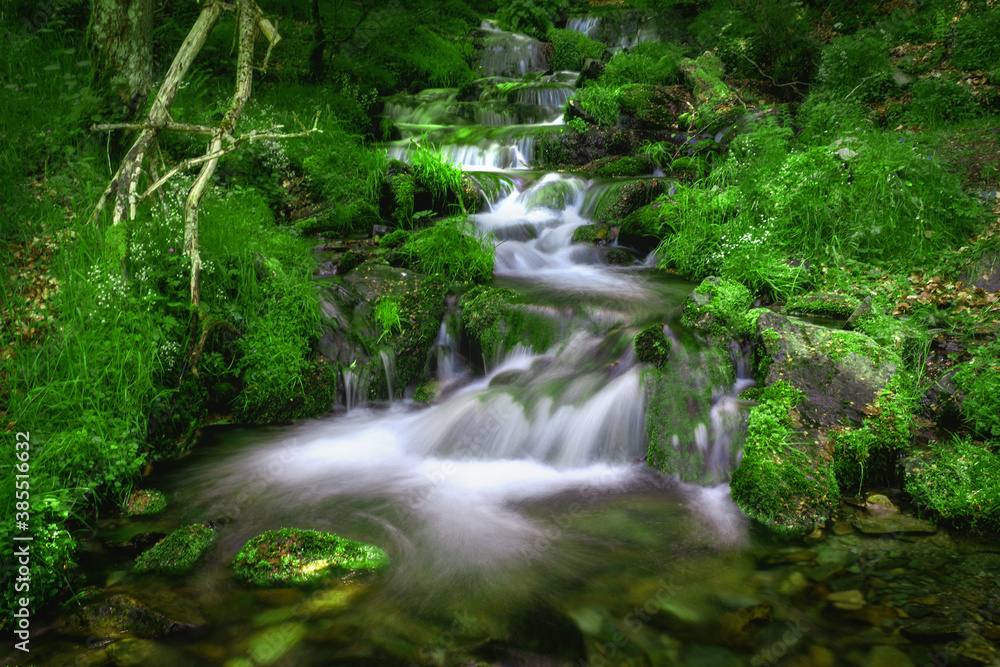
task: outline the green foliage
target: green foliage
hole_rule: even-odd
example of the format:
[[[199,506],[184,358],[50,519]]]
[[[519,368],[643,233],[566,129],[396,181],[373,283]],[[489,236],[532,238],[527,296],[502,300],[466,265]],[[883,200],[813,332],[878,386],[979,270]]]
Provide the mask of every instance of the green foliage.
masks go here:
[[[553,27],[553,23],[558,20],[560,14],[565,14],[569,9],[569,0],[509,0],[497,11],[497,19],[501,29],[509,31],[527,34],[538,39],[544,39],[547,32]]]
[[[383,236],[379,241],[379,247],[383,249],[392,249],[400,247],[405,243],[409,236],[410,232],[402,229],[398,229]]]
[[[996,39],[1000,32],[1000,8],[984,9],[972,11],[964,15],[957,24],[950,64],[954,67],[964,70],[975,70],[990,71],[1000,68],[1000,40]]]
[[[680,48],[669,43],[645,42],[637,45],[629,51],[619,51],[610,60],[605,71],[598,81],[601,86],[612,87],[630,84],[671,85],[678,82],[680,73],[679,66],[683,53]]]
[[[791,128],[768,118],[760,122],[756,130],[733,141],[726,160],[694,187],[678,186],[677,193],[660,208],[662,226],[676,233],[665,236],[657,252],[662,266],[672,266],[695,279],[714,274],[738,279],[756,287],[766,286],[786,296],[800,286],[806,277],[796,266],[805,258],[832,263],[852,259],[905,269],[924,259],[933,258],[947,245],[964,242],[981,217],[975,203],[964,193],[957,178],[908,135],[896,136],[860,130],[829,143],[829,136],[814,138],[818,144],[793,142]]]
[[[974,349],[972,358],[961,366],[954,380],[964,394],[962,405],[963,415],[976,432],[986,437],[1000,437],[1000,360],[1000,342],[995,341]]]
[[[455,282],[486,282],[493,276],[495,245],[491,234],[479,233],[466,216],[459,216],[437,222],[434,226],[411,233],[401,251],[412,255],[415,269],[427,275],[439,275]]]
[[[940,77],[931,76],[918,79],[912,86],[913,99],[906,114],[910,121],[934,127],[944,124],[968,121],[978,117],[981,113],[980,107],[968,88],[962,85],[959,78],[945,75]]]
[[[382,332],[378,340],[379,343],[383,338],[394,330],[401,331],[400,308],[400,303],[397,298],[389,296],[382,296],[377,300],[374,312],[374,317],[378,325]]]
[[[907,477],[906,490],[918,504],[929,508],[944,518],[961,525],[971,526],[986,533],[995,534],[1000,528],[1000,456],[997,452],[997,442],[978,444],[967,438],[955,438],[949,443],[930,442],[930,451],[918,452]]]
[[[548,30],[545,36],[546,40],[551,42],[553,50],[550,67],[557,71],[570,70],[579,72],[587,58],[603,59],[608,47],[600,42],[591,39],[582,33],[572,30],[552,28]]]
[[[590,85],[578,90],[572,99],[577,104],[600,125],[609,127],[617,125],[619,112],[619,88],[600,85]]]
[[[841,93],[827,90],[813,90],[800,107],[795,123],[803,129],[800,138],[805,143],[825,143],[852,134],[859,128],[871,129],[872,123],[869,118],[870,109],[862,103],[857,95],[845,98]]]
[[[707,278],[696,288],[685,302],[681,320],[684,325],[695,327],[713,335],[722,337],[740,334],[744,325],[745,315],[752,302],[752,295],[744,285],[729,279]]]
[[[590,126],[582,119],[578,117],[574,117],[566,122],[566,126],[579,134],[585,134],[590,130]]]
[[[883,100],[891,85],[891,68],[888,43],[870,33],[863,32],[856,35],[835,37],[830,44],[822,48],[817,76],[826,91],[835,96],[843,98],[853,96],[864,102]]]
[[[442,202],[452,197],[464,205],[463,192],[463,180],[464,174],[461,167],[449,161],[445,155],[437,150],[425,144],[420,144],[408,154],[413,171],[418,182],[429,190],[434,198]]]

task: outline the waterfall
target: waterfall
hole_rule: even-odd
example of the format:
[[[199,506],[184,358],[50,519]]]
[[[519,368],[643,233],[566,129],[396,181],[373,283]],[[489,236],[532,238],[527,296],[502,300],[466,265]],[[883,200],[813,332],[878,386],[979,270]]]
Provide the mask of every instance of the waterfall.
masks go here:
[[[385,349],[379,350],[379,360],[385,376],[388,393],[388,399],[391,405],[394,397],[393,382],[396,372],[396,363],[394,354],[391,350]]]
[[[592,16],[580,16],[576,17],[572,17],[567,20],[567,29],[582,33],[588,36],[595,30],[600,23],[600,17]]]

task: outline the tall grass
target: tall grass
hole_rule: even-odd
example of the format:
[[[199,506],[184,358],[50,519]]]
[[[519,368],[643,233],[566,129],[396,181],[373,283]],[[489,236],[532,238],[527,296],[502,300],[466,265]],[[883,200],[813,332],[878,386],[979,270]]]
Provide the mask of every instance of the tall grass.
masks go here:
[[[763,121],[755,131],[736,139],[725,162],[693,188],[681,188],[674,200],[661,208],[661,223],[675,232],[666,236],[658,251],[661,261],[697,278],[716,272],[786,296],[805,281],[794,267],[804,260],[835,264],[847,260],[877,263],[891,269],[905,270],[916,263],[933,260],[946,246],[965,243],[981,212],[927,145],[914,142],[914,136],[859,130],[833,141],[828,135],[805,143],[794,140],[790,127],[771,119]]]

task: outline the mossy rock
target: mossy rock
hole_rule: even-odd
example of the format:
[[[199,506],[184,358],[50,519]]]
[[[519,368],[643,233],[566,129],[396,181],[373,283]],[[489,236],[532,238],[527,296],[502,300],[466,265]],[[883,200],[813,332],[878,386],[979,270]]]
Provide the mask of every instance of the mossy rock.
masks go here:
[[[619,125],[627,129],[644,131],[672,129],[677,129],[679,117],[690,109],[682,91],[661,86],[645,84],[629,84],[619,88],[618,99],[620,109]]]
[[[382,549],[374,545],[316,531],[283,528],[275,531],[269,531],[248,541],[233,560],[234,571],[238,579],[259,586],[278,586],[312,584],[331,576],[340,576],[359,571],[379,571],[387,565],[388,557]]]
[[[745,333],[745,317],[751,305],[752,297],[748,289],[736,281],[714,277],[705,278],[690,295],[683,305],[682,323],[706,335],[716,338],[727,338]]]
[[[204,628],[205,619],[182,600],[166,595],[150,604],[127,595],[117,594],[98,601],[92,602],[75,611],[59,625],[59,631],[66,635],[104,640],[126,637],[154,638],[185,631],[195,631]]]
[[[341,257],[337,265],[337,273],[340,275],[345,275],[367,260],[368,256],[364,253],[351,249],[344,253]]]
[[[641,363],[650,363],[657,367],[662,367],[669,357],[672,342],[664,336],[663,323],[656,323],[645,328],[635,337],[634,342],[636,357]]]
[[[159,491],[151,489],[134,490],[125,502],[122,507],[124,514],[130,516],[149,515],[156,514],[163,511],[167,507],[167,502],[163,493]]]
[[[759,384],[768,386],[781,381],[804,393],[805,399],[799,409],[804,419],[823,428],[846,426],[858,427],[864,422],[867,410],[887,387],[902,365],[899,356],[861,333],[832,329],[790,319],[780,314],[765,310],[758,313],[755,320],[754,375]]]
[[[829,519],[840,498],[839,492],[828,455],[819,440],[814,440],[801,427],[800,408],[806,396],[790,384],[780,381],[763,389],[759,397],[759,404],[750,411],[743,457],[738,468],[733,472],[730,487],[733,499],[747,515],[782,535],[805,535]]]
[[[694,97],[695,103],[699,108],[706,107],[713,107],[727,102],[731,97],[731,92],[728,87],[723,81],[724,67],[721,58],[711,52],[706,52],[695,59],[686,58],[680,61],[679,67],[685,83]]]
[[[657,200],[652,203],[643,206],[626,216],[619,225],[619,244],[634,248],[640,252],[647,253],[656,248],[661,240],[661,219],[660,214],[663,204]]]
[[[521,342],[536,350],[545,350],[555,341],[559,325],[558,320],[544,312],[529,308],[520,303],[520,297],[515,291],[508,288],[494,288],[481,286],[469,291],[462,299],[462,321],[463,331],[467,332],[473,344],[473,352],[480,352],[484,368],[488,368],[501,352]]]
[[[580,243],[598,246],[603,246],[617,238],[617,229],[607,224],[597,223],[599,224],[584,225],[574,229],[571,239],[571,243]]]
[[[844,427],[833,430],[831,439],[834,444],[834,469],[840,489],[846,493],[859,493],[863,485],[895,486],[897,482],[896,467],[900,453],[908,450],[912,442],[911,430],[912,420],[910,409],[900,377],[896,376],[871,404],[864,407],[864,419],[860,428]]]
[[[216,538],[216,533],[214,529],[204,524],[195,524],[174,531],[147,551],[143,552],[137,559],[133,568],[137,573],[155,571],[167,574],[179,574],[190,570],[198,559],[212,546]]]
[[[598,203],[595,218],[599,223],[618,224],[636,211],[653,202],[666,191],[666,181],[659,179],[638,179],[610,189],[603,195]]]
[[[631,156],[612,156],[603,158],[584,166],[581,170],[588,175],[594,177],[638,177],[651,174],[655,170],[656,166],[650,159],[638,155]]]
[[[856,298],[848,295],[823,293],[814,293],[790,298],[787,302],[784,310],[788,313],[794,315],[803,315],[846,320],[852,316],[861,304]]]

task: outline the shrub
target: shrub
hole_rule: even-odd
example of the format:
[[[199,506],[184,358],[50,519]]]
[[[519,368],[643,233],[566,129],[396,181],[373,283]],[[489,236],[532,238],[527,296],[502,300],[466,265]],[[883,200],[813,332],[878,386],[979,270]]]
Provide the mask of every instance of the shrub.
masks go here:
[[[620,86],[632,83],[644,84],[671,85],[679,81],[679,63],[683,55],[681,49],[669,43],[643,42],[639,44],[630,51],[620,51],[611,58],[603,75],[599,78],[599,83],[604,86]]]
[[[500,26],[503,30],[523,33],[542,40],[548,31],[553,27],[553,23],[569,10],[569,0],[508,0],[497,13],[497,19]]]
[[[883,100],[891,85],[891,64],[889,59],[888,44],[884,41],[866,33],[859,33],[854,36],[840,36],[833,39],[830,45],[822,48],[817,76],[825,90],[838,97],[853,96],[864,102]]]
[[[1000,67],[1000,41],[997,37],[1000,33],[1000,8],[968,13],[956,25],[955,43],[950,62],[951,65],[960,69],[990,71]]]
[[[938,77],[931,76],[920,79],[912,84],[913,99],[907,114],[912,121],[933,126],[948,123],[968,121],[980,115],[980,108],[968,89],[961,85],[958,80],[947,76]]]

